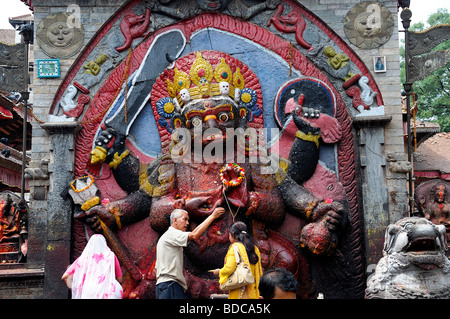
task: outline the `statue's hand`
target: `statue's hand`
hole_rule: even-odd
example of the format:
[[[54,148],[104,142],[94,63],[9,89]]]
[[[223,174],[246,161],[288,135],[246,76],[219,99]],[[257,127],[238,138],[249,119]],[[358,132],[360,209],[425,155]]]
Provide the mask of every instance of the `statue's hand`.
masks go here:
[[[197,197],[190,199],[185,200],[185,208],[193,218],[204,218],[209,216],[213,212],[215,208],[219,207],[223,202],[222,198],[215,200],[211,197]]]
[[[299,130],[306,134],[310,132],[313,134],[317,134],[320,132],[320,128],[314,125],[313,123],[315,119],[319,118],[320,114],[319,110],[312,108],[308,108],[298,105],[292,114],[294,122]]]
[[[145,2],[145,6],[149,9],[153,11],[159,11],[161,6],[157,0],[146,0]]]
[[[95,142],[95,149],[91,151],[91,164],[99,164],[104,162],[108,160],[113,157],[115,153],[122,154],[125,149],[125,136],[112,128],[105,128],[98,137]]]
[[[101,233],[102,229],[100,221],[104,223],[107,227],[111,227],[116,226],[116,220],[114,216],[106,206],[98,205],[93,207],[86,211],[84,215],[78,217],[85,217],[85,221],[92,230]]]
[[[338,243],[338,238],[335,231],[339,226],[344,209],[343,204],[336,202],[329,203],[325,202],[322,202],[317,205],[313,211],[313,214],[311,218],[312,222],[303,227],[300,238],[301,246],[307,248],[316,255],[329,255],[333,253]]]
[[[334,202],[328,203],[324,201],[318,204],[313,211],[311,219],[313,223],[323,218],[326,222],[327,228],[332,231],[332,230],[336,230],[339,226],[341,222],[344,211],[344,206],[338,202]]]

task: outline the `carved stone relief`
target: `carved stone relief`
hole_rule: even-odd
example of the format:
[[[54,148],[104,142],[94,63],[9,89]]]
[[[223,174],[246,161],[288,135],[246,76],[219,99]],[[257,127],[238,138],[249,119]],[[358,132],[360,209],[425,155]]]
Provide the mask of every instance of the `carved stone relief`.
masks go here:
[[[138,261],[123,257],[125,266],[131,275],[127,296],[153,297],[154,278],[141,279],[144,272],[150,274],[154,258],[153,243],[165,226],[158,224],[165,215],[162,209],[157,209],[156,199],[166,200],[161,192],[166,177],[176,178],[177,182],[200,181],[189,188],[180,186],[178,190],[204,191],[202,185],[220,185],[219,167],[183,167],[166,171],[166,161],[159,166],[157,180],[147,182],[153,172],[147,170],[148,178],[139,179],[135,164],[147,165],[169,147],[171,131],[178,125],[192,125],[176,115],[188,99],[181,90],[171,98],[165,79],[175,86],[175,71],[170,64],[190,75],[191,66],[197,59],[196,50],[205,53],[198,58],[206,74],[210,64],[213,70],[222,70],[221,57],[230,65],[236,59],[241,72],[255,74],[247,83],[259,83],[260,87],[248,88],[244,86],[234,98],[246,105],[238,115],[254,126],[268,128],[285,127],[295,138],[308,143],[316,154],[320,144],[321,164],[308,171],[315,174],[304,183],[314,191],[327,190],[321,197],[329,205],[350,200],[345,209],[351,220],[359,221],[355,190],[355,164],[352,160],[354,143],[349,112],[364,113],[372,106],[380,109],[384,102],[370,73],[362,62],[342,39],[331,37],[333,33],[311,13],[293,1],[262,1],[250,0],[214,1],[217,10],[204,8],[206,1],[161,0],[157,1],[131,1],[106,23],[95,42],[87,45],[75,68],[71,69],[55,97],[50,113],[57,116],[65,106],[75,106],[77,94],[89,94],[91,101],[78,118],[82,127],[75,144],[75,186],[88,172],[94,177],[103,198],[114,204],[143,186],[146,190],[146,198],[152,197],[157,219],[138,240],[123,238],[126,248],[123,255],[140,256]],[[338,237],[330,236],[316,247],[312,235],[325,230],[325,224],[305,227],[307,245],[300,247],[299,229],[304,226],[297,217],[289,214],[278,230],[282,236],[270,231],[262,242],[267,248],[263,255],[272,263],[286,262],[287,266],[307,272],[308,265],[295,267],[296,259],[303,263],[302,250],[332,252],[335,247],[339,251],[327,265],[314,264],[311,269],[329,270],[332,275],[314,279],[318,290],[326,296],[356,296],[361,294],[363,285],[359,240],[351,247]],[[321,143],[317,134],[297,134],[296,124],[287,117],[300,106],[305,113],[323,114],[316,121],[322,120]],[[91,142],[109,149],[125,140],[127,148],[109,161],[93,164],[90,158]],[[218,250],[209,245],[201,255],[195,248],[188,248],[192,265],[199,263],[222,263],[222,258],[216,258]],[[191,291],[199,296],[208,297],[209,277],[202,270],[202,274],[193,271],[187,276],[196,286]],[[294,263],[274,257],[279,242],[286,246]],[[226,234],[225,222],[211,236],[213,245],[225,247],[218,237]],[[217,91],[217,97],[237,92],[229,86],[229,92],[222,88],[226,81],[209,85]],[[122,236],[122,227],[142,228],[141,220],[128,226],[119,219],[120,226],[111,230]],[[302,297],[309,297],[309,277],[301,275]],[[128,172],[123,183],[115,176],[124,168],[132,168],[133,174]],[[345,235],[359,233],[359,222],[353,222]],[[353,289],[343,291],[341,283],[348,279]],[[237,73],[233,66],[232,72],[216,72],[223,77]],[[354,269],[342,261],[355,258]],[[260,212],[265,212],[263,202],[269,202],[268,197],[260,201]],[[141,201],[145,207],[145,218],[149,217],[148,202]],[[327,187],[318,187],[313,179],[321,180]],[[281,103],[274,103],[274,97],[279,90]],[[253,8],[244,21],[245,8]],[[104,206],[95,200],[93,210]],[[275,124],[274,113],[280,114],[280,121]],[[263,232],[274,226],[261,224]],[[293,193],[288,188],[280,191],[284,195]],[[197,174],[198,178],[183,178],[189,174]],[[194,11],[182,10],[189,4]],[[293,239],[286,242],[282,235]],[[146,26],[132,23],[138,20]],[[85,231],[75,235],[85,236]],[[308,154],[299,150],[297,154]],[[87,88],[85,93],[79,87]],[[194,91],[188,91],[192,98]]]
[[[25,44],[19,44],[11,46],[6,44],[0,43],[0,86],[2,90],[9,91],[14,91],[19,92],[25,90],[26,85],[25,76],[25,72],[27,65],[25,59]]]
[[[375,1],[366,1],[355,5],[347,14],[345,19],[344,28],[345,33],[349,41],[356,46],[362,49],[370,49],[379,47],[388,41],[392,34],[394,26],[394,20],[389,10],[381,4]]]
[[[450,263],[445,254],[447,247],[445,236],[445,227],[441,225],[435,225],[425,218],[407,217],[387,227],[384,248],[384,256],[379,262],[373,275],[367,280],[366,299],[448,299],[450,296],[449,292],[450,280],[449,272],[450,268]]]
[[[66,12],[59,12],[57,13],[48,15],[40,22],[36,34],[37,42],[40,47],[48,56],[56,58],[67,58],[79,52],[84,42],[84,29],[82,25],[76,17]]]

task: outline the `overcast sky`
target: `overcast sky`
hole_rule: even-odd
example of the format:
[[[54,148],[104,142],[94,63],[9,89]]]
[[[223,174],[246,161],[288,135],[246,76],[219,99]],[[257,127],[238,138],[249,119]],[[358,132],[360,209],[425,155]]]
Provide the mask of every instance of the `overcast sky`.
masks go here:
[[[32,13],[32,12],[24,3],[19,0],[1,0],[2,2],[2,7],[0,11],[0,29],[13,29],[13,28],[9,23],[9,18],[23,15]]]
[[[412,13],[411,24],[420,22],[424,22],[427,28],[426,21],[430,15],[434,13],[440,8],[446,8],[450,12],[450,0],[411,0],[410,9]]]

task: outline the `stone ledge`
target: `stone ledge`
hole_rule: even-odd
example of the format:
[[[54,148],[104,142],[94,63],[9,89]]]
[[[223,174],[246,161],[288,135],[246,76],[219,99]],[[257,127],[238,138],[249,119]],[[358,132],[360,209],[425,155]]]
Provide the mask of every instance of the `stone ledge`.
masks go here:
[[[34,269],[21,268],[24,266],[22,265],[16,264],[18,265],[0,265],[0,279],[5,278],[15,278],[36,277],[44,277],[44,268]]]
[[[48,122],[50,123],[45,123],[41,125],[42,128],[46,130],[49,134],[74,134],[78,132],[81,128],[80,124],[76,122]]]
[[[391,122],[392,118],[392,116],[386,115],[377,115],[375,116],[371,116],[357,117],[353,118],[353,124],[354,126],[359,128],[366,127],[377,127],[384,126],[390,122]]]

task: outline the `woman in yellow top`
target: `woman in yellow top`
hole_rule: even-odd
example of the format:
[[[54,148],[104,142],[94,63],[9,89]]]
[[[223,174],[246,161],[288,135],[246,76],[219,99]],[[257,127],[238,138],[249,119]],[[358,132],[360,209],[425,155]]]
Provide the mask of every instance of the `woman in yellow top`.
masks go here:
[[[254,283],[235,290],[229,291],[229,299],[259,299],[259,292],[258,288],[260,279],[262,275],[262,270],[260,253],[258,248],[254,243],[253,239],[249,233],[247,233],[247,226],[242,222],[236,222],[229,228],[229,237],[231,244],[225,258],[225,264],[223,268],[214,270],[214,274],[219,277],[219,282],[220,284],[226,281],[229,276],[234,272],[237,266],[234,251],[233,244],[236,244],[239,249],[239,255],[241,256],[245,263],[249,264],[254,278]]]

